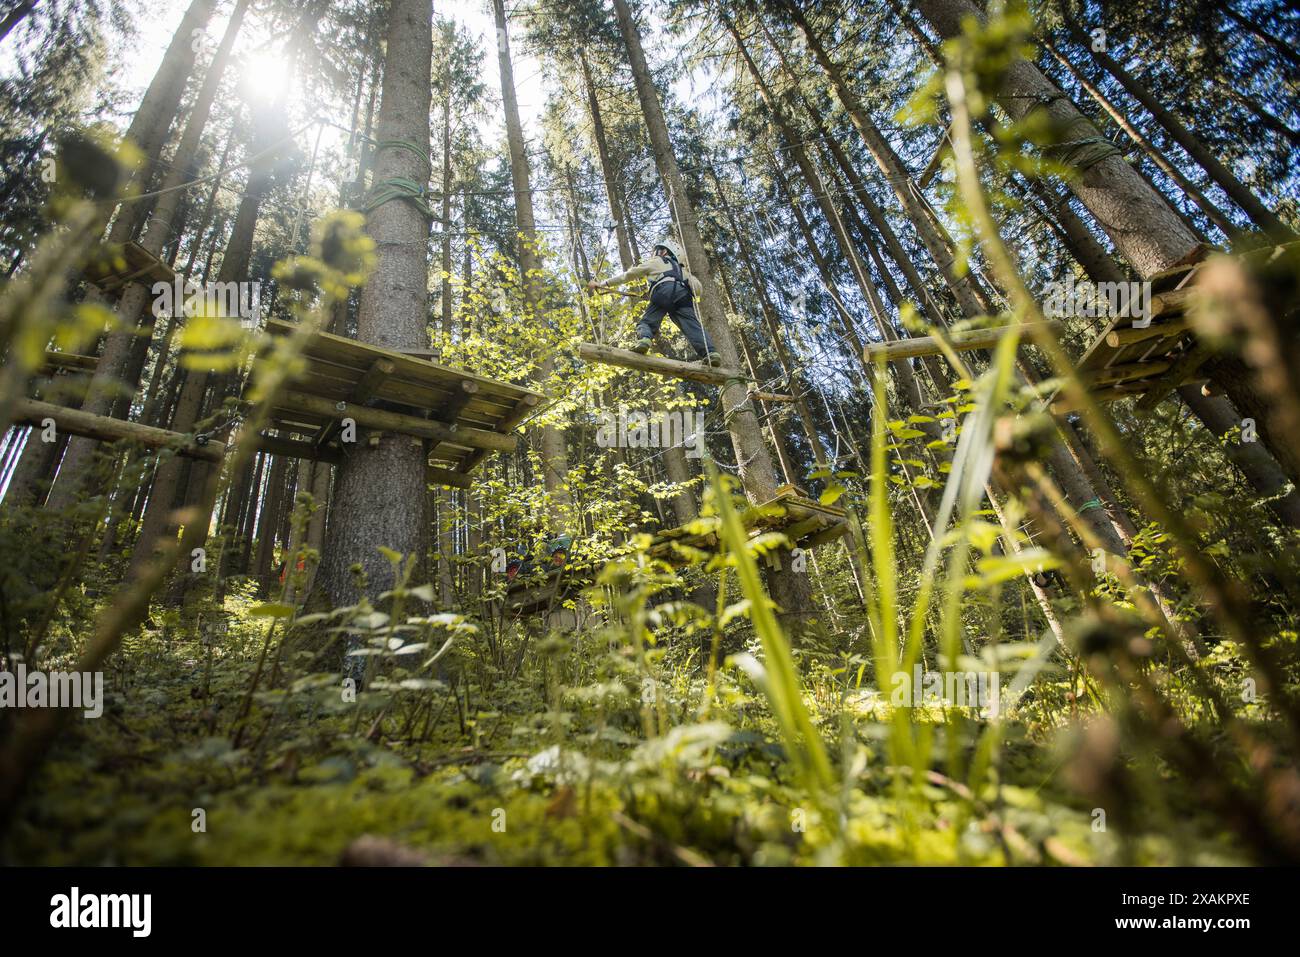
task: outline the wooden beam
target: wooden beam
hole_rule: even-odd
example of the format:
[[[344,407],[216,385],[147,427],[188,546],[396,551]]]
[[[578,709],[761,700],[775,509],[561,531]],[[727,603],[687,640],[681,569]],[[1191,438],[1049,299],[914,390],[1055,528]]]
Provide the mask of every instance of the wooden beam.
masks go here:
[[[521,424],[534,410],[541,403],[541,396],[536,394],[527,394],[520,399],[511,413],[502,420],[498,427],[503,433],[510,433]],[[469,455],[461,465],[461,471],[467,474],[472,472],[486,457],[489,450],[479,449]]]
[[[262,434],[258,436],[257,447],[263,451],[292,458],[303,458],[337,465],[342,460],[342,453],[338,448],[330,447],[319,448],[313,443]],[[443,485],[464,489],[471,487],[472,481],[470,477],[459,472],[430,465],[426,469],[426,479],[430,484]]]
[[[319,445],[315,442],[295,440],[282,437],[262,434],[257,437],[257,448],[262,451],[295,459],[307,459],[335,464],[341,460],[341,452],[336,448]]]
[[[226,447],[220,442],[195,442],[186,434],[160,429],[129,421],[90,413],[32,399],[20,399],[15,404],[14,421],[40,428],[45,419],[53,420],[57,428],[67,433],[94,439],[101,442],[133,441],[149,447],[170,448],[187,457],[221,463]]]
[[[359,404],[364,404],[372,399],[385,378],[393,373],[396,367],[394,362],[388,359],[379,358],[372,363],[353,388],[349,396],[349,401]]]
[[[56,351],[48,350],[45,354],[45,363],[44,370],[52,371],[60,369],[81,372],[94,372],[98,361],[96,357]]]
[[[510,452],[517,447],[517,437],[474,428],[462,428],[410,415],[344,402],[337,403],[322,397],[289,389],[277,404],[277,408],[292,409],[331,420],[352,417],[358,425],[369,429],[395,432],[439,441],[470,448]]]
[[[369,367],[349,393],[349,401],[360,404],[366,403],[373,397],[385,378],[393,373],[396,367],[394,361],[379,357]],[[340,426],[339,420],[335,419],[327,423],[320,430],[313,442],[318,449],[323,449],[332,441]]]
[[[1096,387],[1133,380],[1156,378],[1169,370],[1175,363],[1166,359],[1126,363],[1099,369],[1087,376],[1091,387]]]
[[[579,343],[579,356],[586,361],[626,368],[714,385],[723,386],[730,380],[752,381],[737,370],[679,361],[657,356],[645,355],[601,344],[589,343]]]
[[[748,397],[752,400],[756,400],[764,402],[785,403],[794,403],[795,397],[791,395],[770,393],[754,390],[749,390]]]
[[[466,406],[480,390],[477,383],[469,379],[465,379],[460,382],[459,388],[454,391],[443,407],[433,412],[432,418],[450,424],[455,424]]]
[[[869,344],[864,347],[864,357],[869,364],[879,356],[889,361],[942,354],[940,340],[932,335]],[[991,328],[952,333],[947,337],[954,351],[968,351],[994,347],[1012,327],[1008,325]],[[1060,327],[1059,323],[1051,321],[1044,323],[1027,323],[1022,326],[1022,333],[1033,327],[1046,325],[1056,332]],[[1027,335],[1023,341],[1028,344]]]
[[[426,470],[426,479],[429,484],[450,486],[461,489],[467,489],[472,486],[472,478],[460,472],[429,465]]]
[[[1189,328],[1186,319],[1179,318],[1171,321],[1155,324],[1142,328],[1132,327],[1113,330],[1106,335],[1106,343],[1110,348],[1115,349],[1142,342],[1176,337],[1181,335]]]
[[[1136,411],[1144,413],[1152,411],[1166,395],[1194,376],[1200,366],[1210,359],[1214,350],[1202,340],[1196,340],[1192,346],[1179,358],[1175,361],[1172,368],[1163,376],[1155,382],[1136,404]]]

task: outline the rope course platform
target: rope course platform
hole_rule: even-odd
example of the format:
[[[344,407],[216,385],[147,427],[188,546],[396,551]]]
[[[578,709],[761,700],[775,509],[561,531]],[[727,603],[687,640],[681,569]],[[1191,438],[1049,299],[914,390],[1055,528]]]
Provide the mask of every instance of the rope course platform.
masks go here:
[[[322,332],[312,337],[303,354],[308,368],[271,408],[272,433],[261,436],[271,451],[294,457],[338,462],[343,454],[341,435],[344,418],[351,418],[359,428],[374,432],[392,432],[430,440],[430,480],[462,489],[469,486],[469,474],[491,451],[513,451],[518,443],[513,430],[549,403],[547,396],[518,386],[435,363],[428,359]],[[269,334],[286,337],[295,330],[294,324],[272,319],[265,324]]]
[[[783,486],[774,498],[739,511],[738,516],[752,538],[765,532],[782,532],[796,547],[807,549],[836,540],[849,532],[848,516],[844,510],[821,504],[791,486]],[[653,539],[646,554],[675,565],[688,563],[690,555],[682,553],[684,548],[716,552],[721,546],[719,530],[715,528],[699,529],[699,522],[659,532]]]
[[[98,359],[94,356],[90,356],[51,350],[47,350],[44,364],[40,370],[42,374],[51,375],[61,372],[72,374],[79,373],[93,373],[97,367]]]
[[[591,585],[594,577],[590,571],[585,573],[568,566],[554,566],[545,570],[543,579],[539,581],[538,573],[534,572],[525,578],[510,583],[503,600],[504,610],[508,613],[518,615],[531,615],[544,610],[559,607],[565,601],[579,596],[583,590]]]
[[[1198,295],[1196,284],[1205,263],[1198,260],[1157,274],[1151,278],[1150,324],[1140,327],[1128,316],[1113,318],[1090,346],[1078,364],[1078,371],[1097,401],[1108,402],[1130,397],[1138,397],[1137,409],[1149,412],[1176,388],[1205,378],[1197,374],[1201,366],[1213,356],[1213,349],[1197,337],[1187,315]],[[1237,259],[1244,262],[1273,255],[1281,246],[1268,246],[1241,254]],[[1052,401],[1051,411],[1058,415],[1073,411],[1074,407],[1062,400]]]
[[[160,282],[172,283],[176,277],[175,271],[158,257],[133,240],[119,246],[105,246],[98,256],[94,257],[83,271],[83,277],[89,282],[106,292],[114,291],[133,281],[149,283]]]

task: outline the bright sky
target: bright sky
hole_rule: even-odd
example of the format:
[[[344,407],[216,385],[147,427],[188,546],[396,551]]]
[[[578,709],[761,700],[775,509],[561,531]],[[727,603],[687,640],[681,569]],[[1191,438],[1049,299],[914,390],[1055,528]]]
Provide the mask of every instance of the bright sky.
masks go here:
[[[128,71],[121,78],[122,85],[133,94],[125,98],[128,104],[136,103],[158,67],[164,51],[178,25],[190,0],[144,0],[141,4],[145,11],[138,22],[139,36],[134,47],[141,55],[130,58]],[[434,16],[450,17],[480,39],[486,52],[483,81],[495,92],[500,92],[496,56],[495,29],[489,0],[434,0]],[[545,104],[546,93],[540,82],[541,64],[525,52],[518,38],[512,35],[511,42],[518,101],[523,120],[530,137],[538,134],[537,125]],[[260,75],[250,78],[257,90],[271,95],[277,90],[275,71],[277,63],[274,54],[257,59]],[[503,119],[498,116],[489,118],[484,130],[485,137],[490,142],[503,135]],[[208,35],[214,42],[220,37],[228,10],[223,8],[220,19],[209,26]],[[248,49],[249,43],[246,26],[238,49]],[[12,64],[11,54],[4,58]],[[146,51],[156,51],[151,57]]]

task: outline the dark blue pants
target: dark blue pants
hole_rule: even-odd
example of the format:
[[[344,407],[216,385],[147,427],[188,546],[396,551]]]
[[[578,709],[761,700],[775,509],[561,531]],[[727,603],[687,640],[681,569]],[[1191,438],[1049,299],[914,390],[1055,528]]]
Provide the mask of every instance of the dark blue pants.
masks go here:
[[[686,338],[699,358],[705,357],[712,347],[696,313],[690,288],[687,283],[663,279],[652,288],[647,309],[637,326],[638,337],[653,340],[657,335],[665,316],[670,317]]]

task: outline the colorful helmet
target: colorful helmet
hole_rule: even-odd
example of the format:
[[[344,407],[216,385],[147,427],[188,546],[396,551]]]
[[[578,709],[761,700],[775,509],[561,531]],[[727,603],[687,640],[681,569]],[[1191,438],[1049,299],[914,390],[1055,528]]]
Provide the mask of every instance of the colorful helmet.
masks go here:
[[[664,238],[656,243],[655,249],[664,248],[679,262],[684,259],[684,253],[680,245],[674,240],[670,238]]]

